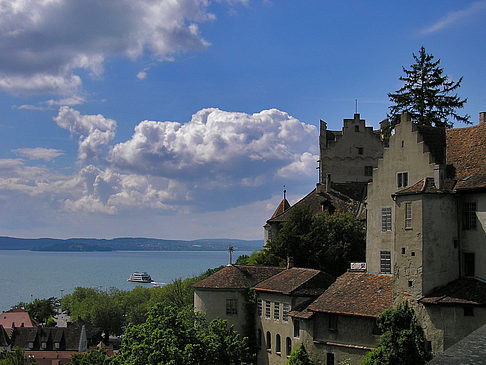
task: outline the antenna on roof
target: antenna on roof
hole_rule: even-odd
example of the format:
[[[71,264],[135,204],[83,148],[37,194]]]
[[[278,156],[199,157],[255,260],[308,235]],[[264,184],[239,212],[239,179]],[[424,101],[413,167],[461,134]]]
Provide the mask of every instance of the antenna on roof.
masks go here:
[[[283,198],[286,199],[286,187],[287,186],[283,185],[284,190],[283,191]]]
[[[355,99],[355,114],[359,113],[358,112],[358,99]]]
[[[231,266],[232,264],[232,252],[234,251],[234,247],[231,245],[229,245],[227,251],[228,249],[229,255],[229,262],[228,266]]]

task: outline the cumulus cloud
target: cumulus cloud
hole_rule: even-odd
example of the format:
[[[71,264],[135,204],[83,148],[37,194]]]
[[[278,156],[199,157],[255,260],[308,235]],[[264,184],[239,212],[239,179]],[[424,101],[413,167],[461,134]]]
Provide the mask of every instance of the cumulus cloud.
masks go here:
[[[103,1],[91,0],[76,1],[66,0],[0,0],[0,89],[12,93],[50,93],[72,94],[82,87],[82,80],[76,72],[80,69],[87,70],[94,78],[103,74],[103,64],[107,57],[122,56],[134,59],[146,54],[158,62],[172,59],[174,55],[180,52],[204,49],[209,44],[199,33],[198,24],[216,18],[208,10],[210,0],[107,0]]]
[[[117,124],[113,119],[108,119],[101,115],[82,115],[77,111],[67,106],[63,106],[59,110],[58,114],[54,119],[58,126],[69,131],[73,135],[79,135],[78,159],[83,162],[94,159],[100,158],[100,148],[110,142],[114,137]]]
[[[450,12],[446,15],[433,24],[421,30],[421,34],[427,35],[447,28],[464,21],[474,16],[478,16],[479,13],[486,11],[486,1],[477,1],[472,3],[466,8]]]
[[[41,160],[50,161],[62,155],[63,155],[63,151],[56,149],[38,147],[36,148],[19,148],[12,151],[31,160]]]
[[[145,79],[147,75],[146,71],[139,71],[141,72],[137,73],[136,77],[140,80],[144,80]]]
[[[308,152],[304,152],[303,154],[297,156],[296,160],[288,165],[278,170],[278,175],[284,178],[291,178],[295,176],[312,176],[314,173],[317,177],[316,168],[319,157],[318,155],[314,155]]]
[[[197,180],[226,181],[229,185],[239,179],[243,185],[252,186],[264,178],[255,178],[263,173],[270,178],[280,169],[297,162],[310,169],[307,154],[314,154],[318,151],[315,142],[317,138],[317,130],[315,126],[303,123],[284,112],[274,109],[266,110],[253,114],[222,111],[214,108],[199,110],[188,123],[144,121],[138,124],[133,135],[128,141],[115,145],[110,153],[109,160],[114,166],[134,172],[159,176]]]

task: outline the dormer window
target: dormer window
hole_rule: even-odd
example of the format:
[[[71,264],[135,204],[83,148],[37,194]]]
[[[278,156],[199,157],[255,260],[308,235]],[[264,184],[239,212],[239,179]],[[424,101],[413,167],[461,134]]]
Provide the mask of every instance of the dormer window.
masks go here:
[[[408,172],[398,172],[397,175],[397,187],[399,188],[403,188],[408,186]]]
[[[46,342],[42,342],[41,345],[42,349],[46,349],[47,347],[47,343]]]
[[[60,343],[59,342],[55,342],[54,346],[55,344],[55,348],[56,350],[60,349]]]
[[[34,343],[33,342],[29,342],[28,345],[29,349],[33,349],[34,345]]]

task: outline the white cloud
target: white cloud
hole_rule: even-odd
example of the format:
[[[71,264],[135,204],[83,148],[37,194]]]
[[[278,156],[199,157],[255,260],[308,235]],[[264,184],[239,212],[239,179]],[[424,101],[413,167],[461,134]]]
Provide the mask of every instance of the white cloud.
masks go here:
[[[43,93],[47,92],[70,95],[77,92],[82,85],[82,80],[76,73],[78,69],[86,70],[94,77],[100,77],[103,72],[103,65],[107,57],[124,56],[133,60],[145,54],[150,56],[158,62],[172,59],[176,53],[203,49],[209,45],[199,34],[197,23],[209,21],[215,18],[208,10],[210,0],[107,0],[103,1],[91,0],[76,1],[66,0],[0,0],[0,89],[12,93]]]
[[[188,123],[144,121],[138,124],[131,139],[113,146],[109,159],[114,166],[138,173],[202,181],[219,181],[231,184],[241,178],[242,185],[248,186],[256,184],[255,177],[263,174],[272,178],[279,169],[303,159],[309,159],[301,154],[316,154],[317,130],[315,126],[303,123],[283,112],[275,109],[265,110],[259,113],[250,114],[222,111],[214,108],[199,110]]]
[[[36,160],[41,159],[46,161],[50,161],[59,156],[63,155],[63,151],[56,149],[38,147],[36,148],[19,148],[12,151],[32,160]]]
[[[445,29],[458,23],[474,16],[478,16],[479,13],[486,10],[486,1],[482,1],[472,2],[469,6],[464,9],[449,12],[448,14],[433,24],[423,29],[422,29],[420,33],[425,35],[433,33]]]
[[[139,71],[141,72],[137,73],[136,77],[140,80],[144,80],[146,78],[147,74],[145,71]]]
[[[314,155],[308,152],[304,152],[304,153],[296,156],[296,160],[288,165],[278,170],[278,175],[284,178],[292,178],[296,176],[309,176],[315,175],[317,181],[317,174],[316,170],[317,164],[319,157],[318,155]]]
[[[101,115],[82,115],[77,111],[67,106],[63,106],[59,110],[58,114],[54,119],[58,126],[70,131],[71,134],[79,136],[78,159],[83,162],[94,159],[100,158],[100,149],[103,145],[107,145],[114,137],[117,124],[114,120],[105,118]]]

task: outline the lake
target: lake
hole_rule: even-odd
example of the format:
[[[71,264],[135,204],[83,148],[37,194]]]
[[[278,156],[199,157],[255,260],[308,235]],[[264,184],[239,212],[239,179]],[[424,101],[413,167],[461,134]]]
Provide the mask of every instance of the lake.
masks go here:
[[[147,271],[155,282],[169,283],[178,278],[184,278],[201,274],[209,268],[214,268],[228,263],[228,252],[224,251],[123,251],[101,252],[44,252],[34,251],[0,250],[0,276],[2,281],[0,299],[0,312],[6,310],[21,301],[28,302],[36,298],[60,297],[73,291],[76,286],[98,288],[103,290],[111,287],[115,287],[123,290],[129,290],[140,284],[152,288],[152,284],[141,284],[127,282],[127,278],[135,271]],[[242,254],[252,254],[245,251],[234,251],[233,256],[233,262]]]

